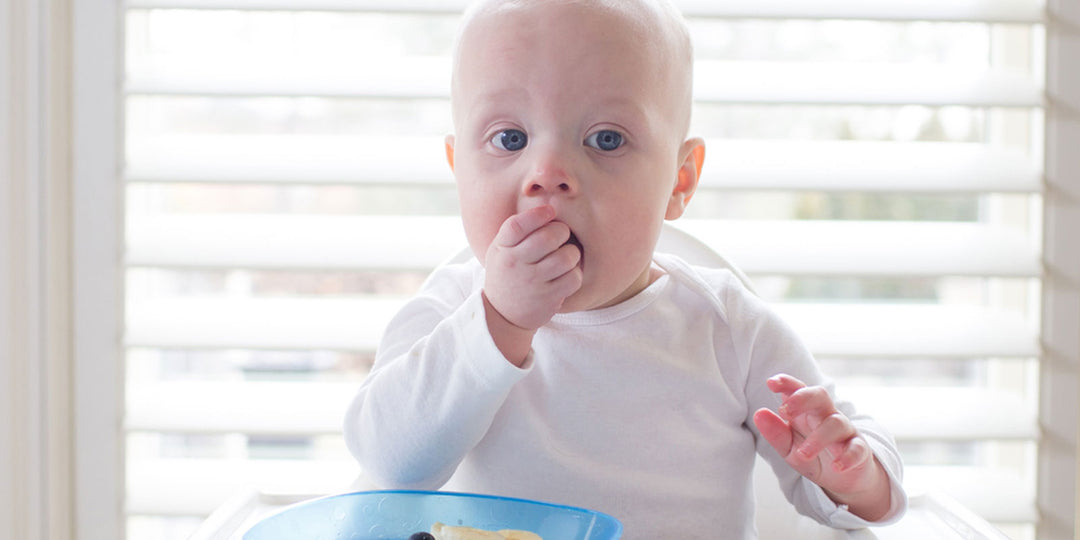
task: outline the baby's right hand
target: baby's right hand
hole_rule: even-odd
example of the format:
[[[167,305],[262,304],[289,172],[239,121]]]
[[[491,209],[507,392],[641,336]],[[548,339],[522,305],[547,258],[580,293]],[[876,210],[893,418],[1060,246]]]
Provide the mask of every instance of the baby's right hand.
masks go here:
[[[567,243],[571,229],[565,224],[554,220],[556,213],[551,205],[543,205],[509,217],[503,224],[487,250],[485,264],[486,272],[484,294],[491,307],[509,323],[519,328],[534,331],[548,322],[560,309],[565,299],[578,290],[582,282],[582,273],[578,264],[582,255],[578,247]]]

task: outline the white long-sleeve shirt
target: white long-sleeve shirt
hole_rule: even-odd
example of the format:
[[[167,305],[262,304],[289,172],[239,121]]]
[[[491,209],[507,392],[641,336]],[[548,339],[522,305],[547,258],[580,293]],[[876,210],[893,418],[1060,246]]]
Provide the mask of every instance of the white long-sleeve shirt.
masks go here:
[[[755,538],[751,472],[757,451],[772,465],[784,492],[798,511],[839,529],[870,525],[831,501],[820,488],[791,469],[757,431],[751,417],[761,406],[776,410],[781,399],[766,387],[767,378],[782,372],[833,391],[832,384],[820,374],[811,355],[792,330],[728,271],[692,267],[675,257],[657,254],[654,262],[665,274],[636,296],[614,307],[557,315],[537,332],[524,368],[515,367],[501,355],[488,332],[482,300],[483,268],[476,260],[439,269],[388,326],[372,369],[346,414],[346,444],[371,480],[384,487],[449,490],[528,498],[595,509],[622,520],[625,540],[713,538]],[[838,408],[853,421],[891,477],[893,506],[883,523],[899,518],[907,504],[901,485],[902,463],[890,435],[869,417],[857,415],[849,402],[837,401]]]

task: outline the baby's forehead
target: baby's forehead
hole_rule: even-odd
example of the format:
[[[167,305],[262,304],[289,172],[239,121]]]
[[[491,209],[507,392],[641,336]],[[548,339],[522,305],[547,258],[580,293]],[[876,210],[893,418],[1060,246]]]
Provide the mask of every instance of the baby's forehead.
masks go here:
[[[658,48],[668,49],[673,59],[688,56],[690,52],[689,34],[684,19],[668,0],[476,0],[467,10],[460,30],[457,46],[461,45],[462,37],[478,26],[489,26],[474,24],[480,21],[493,19],[497,21],[500,16],[538,16],[546,12],[565,11],[577,9],[587,10],[610,21],[597,31],[618,31],[632,34]]]

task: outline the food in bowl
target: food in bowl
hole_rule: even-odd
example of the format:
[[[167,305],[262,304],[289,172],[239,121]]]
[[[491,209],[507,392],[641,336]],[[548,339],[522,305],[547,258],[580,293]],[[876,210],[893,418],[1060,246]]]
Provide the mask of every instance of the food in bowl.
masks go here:
[[[504,529],[497,531],[491,531],[463,526],[450,526],[437,522],[431,526],[431,535],[434,540],[544,540],[538,534],[522,530]]]

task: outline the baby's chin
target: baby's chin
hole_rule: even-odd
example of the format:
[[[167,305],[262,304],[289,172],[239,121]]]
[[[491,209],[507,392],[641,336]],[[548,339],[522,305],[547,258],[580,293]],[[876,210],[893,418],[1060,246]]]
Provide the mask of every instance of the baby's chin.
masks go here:
[[[600,291],[586,283],[576,292],[567,298],[558,313],[572,313],[602,309],[614,306],[625,301],[639,293],[644,287],[633,286],[615,291]]]
[[[594,268],[592,272],[585,270],[583,277],[583,284],[581,288],[565,300],[558,313],[569,313],[602,309],[614,306],[632,298],[643,291],[664,272],[658,270],[654,271],[650,257],[645,268],[632,279],[629,284],[616,284],[601,279],[605,277],[610,279],[611,275],[605,276],[599,275]]]
[[[558,311],[561,314],[565,314],[586,311],[599,308],[590,303],[574,297],[578,294],[576,292],[573,296],[566,298]]]
[[[558,312],[562,314],[579,312],[592,310],[601,308],[611,300],[605,301],[604,295],[598,295],[596,291],[586,283],[583,283],[582,287],[565,299]]]

